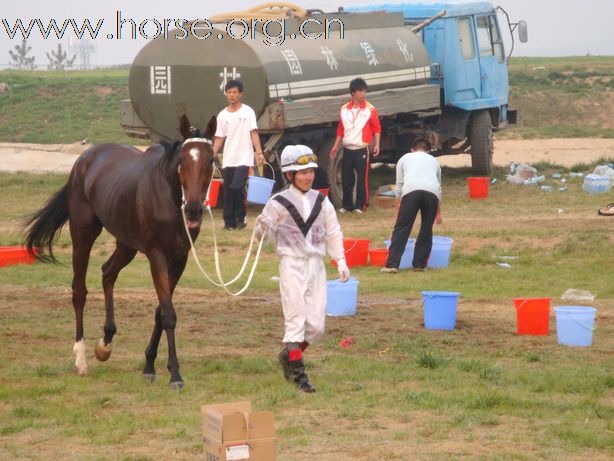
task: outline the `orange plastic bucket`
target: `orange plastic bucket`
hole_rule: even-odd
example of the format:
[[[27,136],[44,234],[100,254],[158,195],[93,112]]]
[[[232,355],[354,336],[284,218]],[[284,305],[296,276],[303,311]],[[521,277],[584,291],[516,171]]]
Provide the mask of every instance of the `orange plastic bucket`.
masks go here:
[[[212,179],[209,190],[208,199],[205,200],[205,204],[208,204],[211,208],[215,208],[217,206],[220,188],[224,180],[218,179]]]
[[[379,266],[381,267],[385,265],[388,255],[388,249],[383,248],[381,249],[371,249],[368,251],[369,255],[370,263],[371,266]]]
[[[489,185],[489,177],[468,177],[467,180],[469,192],[469,197],[473,199],[479,199],[488,197]]]
[[[35,261],[35,257],[29,254],[26,247],[20,246],[7,246],[5,247],[0,247],[0,267],[2,267],[17,264],[31,264]],[[38,253],[38,249],[35,249],[35,253]]]
[[[329,194],[329,188],[324,188],[320,189],[316,189],[317,191],[321,193],[325,196],[328,196]]]
[[[519,335],[549,335],[549,322],[551,298],[516,298],[514,301],[517,317],[517,331]]]
[[[368,257],[368,252],[371,240],[367,240],[347,238],[343,240],[344,253],[348,267],[365,266],[367,265]],[[331,264],[336,267],[337,265],[335,260],[331,260]]]

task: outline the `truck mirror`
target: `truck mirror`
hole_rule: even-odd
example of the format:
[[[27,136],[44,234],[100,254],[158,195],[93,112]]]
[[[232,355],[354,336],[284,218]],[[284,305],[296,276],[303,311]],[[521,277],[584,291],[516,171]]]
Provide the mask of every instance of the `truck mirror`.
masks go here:
[[[526,43],[528,40],[528,33],[527,22],[524,20],[520,20],[518,23],[518,34],[519,38],[522,43]]]

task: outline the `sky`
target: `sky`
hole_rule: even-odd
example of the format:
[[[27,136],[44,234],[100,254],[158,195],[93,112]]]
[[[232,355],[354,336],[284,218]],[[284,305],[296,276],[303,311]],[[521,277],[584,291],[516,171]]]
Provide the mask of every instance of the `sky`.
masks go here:
[[[185,18],[190,19],[205,19],[216,13],[242,10],[264,3],[264,0],[228,0],[220,7],[221,3],[198,0],[179,0],[172,2],[165,0],[135,0],[129,1],[109,0],[92,2],[81,0],[57,0],[53,2],[38,0],[24,0],[17,2],[4,0],[0,15],[0,68],[6,68],[11,61],[8,51],[21,43],[21,38],[11,39],[8,35],[3,20],[12,28],[19,18],[25,25],[31,20],[40,19],[46,26],[51,18],[61,24],[65,19],[74,18],[79,26],[86,17],[94,25],[103,18],[100,37],[94,44],[96,50],[90,54],[90,66],[104,66],[131,63],[134,57],[147,41],[142,39],[134,40],[124,37],[120,40],[105,38],[108,34],[115,31],[116,16],[119,10],[123,19],[133,19],[137,24],[147,19],[156,19],[161,22],[165,19]],[[614,14],[614,0],[510,0],[499,0],[492,3],[502,6],[509,14],[512,21],[523,19],[528,22],[529,42],[524,44],[516,41],[514,56],[614,55],[614,27],[610,24]],[[383,3],[410,3],[411,0],[370,1],[366,0],[296,0],[293,2],[305,8],[320,8],[326,11],[336,11],[339,6],[346,6]],[[46,54],[57,48],[58,40],[54,38],[43,39],[36,28],[28,42],[39,68],[46,68],[48,61]],[[62,42],[64,49],[70,45],[66,37]],[[80,63],[77,57],[76,66]]]

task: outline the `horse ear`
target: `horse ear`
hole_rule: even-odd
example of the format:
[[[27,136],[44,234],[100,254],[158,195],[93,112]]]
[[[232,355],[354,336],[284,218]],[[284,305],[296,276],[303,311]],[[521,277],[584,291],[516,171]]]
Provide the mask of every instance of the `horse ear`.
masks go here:
[[[183,137],[183,139],[187,139],[189,137],[190,129],[190,123],[186,115],[184,114],[183,114],[180,119],[180,132]]]
[[[217,123],[217,119],[214,115],[212,117],[208,123],[205,134],[206,138],[213,139],[214,136],[216,131]]]

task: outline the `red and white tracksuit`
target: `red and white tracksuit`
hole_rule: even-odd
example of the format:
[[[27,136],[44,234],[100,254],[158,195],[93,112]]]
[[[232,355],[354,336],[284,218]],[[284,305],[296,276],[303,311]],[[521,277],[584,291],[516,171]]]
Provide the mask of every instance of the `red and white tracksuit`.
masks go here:
[[[368,203],[368,188],[369,156],[368,147],[375,133],[381,133],[381,127],[377,111],[374,106],[365,100],[357,107],[352,100],[342,106],[340,110],[340,118],[337,129],[337,136],[341,138],[344,149],[342,163],[343,208],[349,211],[356,209],[364,210]],[[356,174],[357,179],[356,201],[354,204],[353,192]]]

